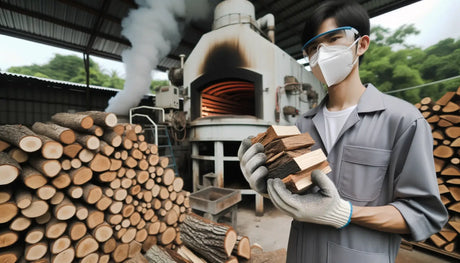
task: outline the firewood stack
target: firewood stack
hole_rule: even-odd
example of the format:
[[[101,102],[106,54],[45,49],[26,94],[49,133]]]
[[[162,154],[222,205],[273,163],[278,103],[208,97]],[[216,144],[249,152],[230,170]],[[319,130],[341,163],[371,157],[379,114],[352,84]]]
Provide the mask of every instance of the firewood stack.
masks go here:
[[[142,254],[155,244],[172,249],[181,244],[179,233],[179,225],[190,211],[189,192],[183,191],[183,179],[175,176],[174,170],[168,167],[169,158],[158,156],[158,147],[145,141],[141,125],[118,124],[116,114],[92,111],[79,113],[56,113],[49,123],[36,122],[31,128],[21,125],[0,125],[0,262],[34,261],[63,263],[68,262],[121,262],[128,260],[141,262]]]
[[[448,222],[444,228],[439,233],[432,235],[427,243],[448,252],[453,252],[460,256],[460,216],[460,126],[460,86],[456,92],[448,92],[437,101],[435,102],[429,97],[423,98],[416,106],[421,112],[431,127],[433,138],[433,153],[434,157],[439,189],[442,201],[448,210],[450,217]]]
[[[308,189],[312,184],[311,179],[311,172],[316,169],[321,170],[325,173],[331,172],[327,158],[321,149],[312,150],[311,147],[315,142],[308,133],[301,133],[296,126],[273,126],[268,127],[267,131],[259,134],[251,140],[253,144],[260,143],[264,146],[264,152],[267,157],[266,165],[268,170],[268,178],[281,178],[291,192],[296,193],[301,193]]]

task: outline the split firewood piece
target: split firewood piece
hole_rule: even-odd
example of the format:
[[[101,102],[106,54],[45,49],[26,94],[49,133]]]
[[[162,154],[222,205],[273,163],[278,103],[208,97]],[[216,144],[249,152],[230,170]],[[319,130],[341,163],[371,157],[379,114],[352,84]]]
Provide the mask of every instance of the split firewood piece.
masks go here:
[[[444,250],[448,251],[449,252],[453,252],[457,247],[457,242],[453,241],[455,242],[452,242],[444,246]]]
[[[43,225],[47,224],[51,219],[51,217],[52,217],[50,212],[48,210],[46,213],[41,216],[40,216],[36,218],[35,217],[35,222],[38,224]]]
[[[112,253],[115,249],[117,245],[117,243],[114,237],[112,237],[107,240],[107,241],[100,244],[101,251],[106,254]]]
[[[249,238],[246,236],[238,236],[236,240],[236,243],[234,248],[233,249],[233,254],[246,259],[250,259],[251,257],[251,245],[249,242]]]
[[[439,145],[441,146],[436,147],[433,151],[434,156],[440,158],[449,158],[453,156],[454,154],[454,152],[452,148],[444,145]]]
[[[32,201],[32,196],[31,192],[27,191],[24,189],[17,189],[15,192],[15,201],[18,208],[23,209],[24,209],[31,205]]]
[[[206,263],[206,261],[199,257],[189,249],[186,246],[182,245],[177,250],[178,253],[183,257],[194,263]]]
[[[110,112],[94,111],[86,111],[84,112],[79,112],[79,114],[87,115],[91,117],[94,121],[94,124],[104,127],[113,127],[117,124],[118,120],[116,115],[115,114]]]
[[[457,202],[453,204],[448,207],[448,210],[458,213],[460,213],[460,202]]]
[[[116,133],[112,131],[108,131],[107,133],[106,131],[102,137],[102,139],[110,145],[114,147],[117,147],[121,145],[122,141],[122,137]]]
[[[113,234],[113,230],[111,226],[110,225],[106,223],[102,223],[92,230],[92,235],[97,241],[102,243],[107,241],[111,238]]]
[[[59,176],[54,177],[51,182],[53,186],[57,188],[58,189],[63,189],[67,187],[71,184],[71,179],[69,174],[64,172],[62,172],[57,175]]]
[[[74,241],[80,240],[83,236],[85,236],[87,232],[87,228],[85,224],[83,222],[79,221],[77,221],[69,223],[69,226],[67,230],[67,233],[71,240]]]
[[[284,178],[290,174],[294,174],[300,171],[306,170],[327,160],[326,156],[321,149],[315,150],[291,159],[291,160],[279,166],[272,170],[269,170],[268,176],[271,178]]]
[[[84,147],[90,150],[98,150],[100,146],[100,142],[99,138],[93,135],[76,133],[76,141]]]
[[[455,92],[453,91],[451,92],[446,92],[437,102],[436,100],[436,104],[438,104],[442,106],[448,105],[446,104],[451,101],[451,99],[455,96]]]
[[[61,170],[61,163],[57,160],[51,160],[45,159],[37,156],[34,158],[30,158],[32,159],[28,161],[35,169],[39,171],[44,175],[51,178],[56,176]]]
[[[457,165],[453,165],[449,164],[441,171],[441,175],[452,176],[460,176],[460,167]]]
[[[51,261],[51,263],[70,263],[74,262],[75,256],[75,250],[72,246],[57,254],[52,256]]]
[[[82,185],[89,181],[92,178],[93,174],[92,170],[90,168],[83,166],[78,169],[72,170],[71,170],[69,174],[72,180],[72,183],[75,185]]]
[[[67,220],[73,217],[76,213],[76,207],[69,198],[64,198],[61,203],[60,203],[54,207],[53,212],[55,217],[59,220]]]
[[[109,158],[108,157],[101,154],[97,153],[91,161],[90,160],[89,166],[91,169],[92,170],[96,172],[103,172],[109,170],[111,166],[111,162]]]
[[[163,157],[159,157],[159,163],[160,167],[165,168],[168,166],[169,162],[169,158],[167,157],[161,156]]]
[[[89,208],[88,211],[88,216],[86,219],[86,225],[87,225],[89,229],[93,229],[104,222],[104,213],[101,211],[96,210],[92,208]]]
[[[94,204],[98,202],[102,197],[102,191],[101,187],[97,186],[93,184],[88,183],[83,185],[83,199],[89,204]]]
[[[26,165],[22,166],[23,170],[21,174],[21,178],[25,186],[26,186],[32,189],[37,189],[47,183],[47,178],[40,173],[40,172],[28,165]]]
[[[18,177],[21,172],[21,167],[17,161],[10,157],[7,153],[3,152],[0,152],[0,175],[1,173],[0,181],[0,185],[6,185],[12,183]]]
[[[79,143],[74,143],[64,146],[63,153],[67,156],[71,158],[75,158],[83,148]]]
[[[104,132],[103,128],[97,125],[93,125],[93,126],[85,131],[87,133],[94,135],[98,137],[101,137],[104,133]]]
[[[62,203],[63,202],[65,197],[66,197],[64,193],[59,191],[57,191],[54,196],[50,199],[50,204],[54,205],[58,205]]]
[[[88,149],[84,148],[79,152],[78,157],[78,159],[83,163],[88,163],[94,158],[95,154],[96,153]]]
[[[44,158],[49,159],[59,159],[63,154],[63,148],[62,144],[44,135],[37,135],[41,140],[42,142],[41,153]]]
[[[61,112],[62,113],[58,113],[54,114],[51,118],[53,122],[59,125],[70,128],[75,130],[88,129],[92,127],[94,123],[93,119],[89,116],[84,114],[73,113],[69,113]]]
[[[48,250],[48,244],[45,242],[41,242],[31,245],[26,245],[26,247],[24,253],[24,259],[29,261],[33,261],[38,260],[44,257],[46,254]]]
[[[456,139],[460,137],[460,127],[450,127],[445,129],[445,134],[449,137],[453,139]]]
[[[9,226],[9,229],[13,231],[20,232],[21,232],[27,229],[31,226],[32,222],[32,220],[28,218],[21,216],[19,216],[12,220]]]
[[[447,242],[446,240],[445,240],[437,234],[432,234],[434,235],[430,236],[430,240],[438,247],[440,248],[444,246]]]
[[[12,189],[8,188],[1,188],[0,191],[0,204],[6,203],[7,202],[11,200],[13,196],[13,192]]]
[[[64,235],[52,241],[50,244],[49,250],[53,255],[58,254],[70,247],[70,246],[72,242],[69,236]]]
[[[107,171],[102,173],[101,173],[97,175],[97,179],[101,182],[109,183],[110,182],[114,180],[117,176],[117,172],[113,171]]]
[[[223,224],[216,223],[192,213],[186,216],[184,221],[180,227],[181,238],[185,245],[197,252],[210,261],[215,262],[221,262],[227,260],[231,253],[235,245],[237,237],[236,231],[230,226]]]
[[[103,211],[107,210],[109,208],[113,201],[112,198],[109,197],[103,194],[100,200],[98,201],[97,202],[95,206],[98,210]]]
[[[0,233],[0,240],[1,240],[0,244],[0,248],[2,248],[10,246],[14,244],[18,241],[19,237],[18,232],[13,231],[9,230],[1,230]]]
[[[0,140],[0,152],[7,150],[11,145],[7,142],[2,140]]]
[[[40,199],[45,200],[49,200],[54,196],[56,192],[56,188],[51,185],[45,185],[36,190],[36,194]]]
[[[137,231],[137,229],[133,227],[129,227],[124,234],[120,237],[120,241],[123,243],[128,244],[135,239]]]
[[[460,187],[456,186],[449,186],[448,188],[448,192],[450,192],[450,193],[455,200],[456,201],[460,201]]]
[[[49,123],[35,122],[32,127],[32,129],[35,133],[39,134],[44,135],[54,140],[59,141],[65,144],[70,144],[74,143],[76,138],[75,137],[74,131],[66,127],[61,126],[53,123]]]
[[[28,218],[36,218],[41,216],[48,212],[49,206],[47,202],[36,197],[33,197],[33,199],[30,205],[26,208],[21,210],[22,215],[23,215]],[[0,211],[5,211],[1,208],[0,206]]]
[[[60,221],[54,218],[53,218],[46,224],[45,235],[46,238],[51,239],[56,239],[58,238],[64,234],[66,230],[68,225],[66,221]]]
[[[296,126],[284,126],[272,125],[263,133],[258,134],[257,136],[251,139],[251,141],[253,144],[258,142],[262,144],[264,147],[269,143],[277,139],[300,134],[300,132]]]
[[[83,188],[80,186],[72,186],[68,188],[67,189],[67,193],[69,196],[70,197],[74,199],[78,199],[82,197],[83,195]]]
[[[14,147],[8,151],[8,155],[19,163],[21,164],[27,162],[29,158],[29,154],[24,151],[18,148],[16,148]]]
[[[0,139],[18,147],[26,152],[34,152],[38,150],[42,147],[42,143],[39,137],[30,129],[23,125],[19,125],[15,124],[16,125],[0,125]]]
[[[449,101],[446,105],[442,107],[442,112],[448,113],[455,112],[459,110],[460,110],[460,106],[453,102]]]
[[[25,235],[24,240],[27,244],[35,244],[39,242],[44,238],[45,234],[45,230],[44,226],[34,226],[33,228],[29,229]]]
[[[447,114],[445,115],[440,115],[440,118],[444,119],[454,124],[456,124],[460,123],[460,115],[457,115]]]
[[[441,236],[449,242],[453,241],[458,235],[458,234],[455,230],[448,228],[444,227],[439,233]]]
[[[82,258],[98,250],[99,246],[99,244],[92,236],[88,234],[79,240],[75,245],[75,254],[76,258]]]
[[[126,150],[131,150],[133,147],[133,141],[125,137],[123,137],[122,140],[122,147]]]
[[[112,253],[112,260],[115,262],[122,262],[128,258],[129,252],[129,244],[118,244]]]
[[[114,147],[113,147],[103,140],[100,140],[100,146],[99,151],[103,154],[109,157],[110,156],[111,156],[115,149]]]
[[[311,146],[315,143],[314,141],[308,133],[303,133],[296,135],[290,136],[273,141],[267,144],[267,145],[264,149],[264,151],[267,156],[268,159],[271,155],[284,151],[288,151],[295,150],[301,148],[307,148]]]
[[[311,148],[301,148],[297,149],[288,151],[282,151],[278,153],[273,155],[268,158],[266,162],[266,166],[268,170],[272,170],[281,165],[291,160],[296,157],[298,157],[304,154],[311,152]]]

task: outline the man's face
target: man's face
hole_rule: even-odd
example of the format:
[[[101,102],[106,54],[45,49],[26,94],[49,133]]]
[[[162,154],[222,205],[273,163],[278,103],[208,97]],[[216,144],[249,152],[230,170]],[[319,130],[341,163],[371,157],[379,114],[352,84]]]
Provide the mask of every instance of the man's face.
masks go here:
[[[316,63],[318,55],[318,51],[322,45],[329,46],[339,45],[342,46],[348,46],[352,45],[355,40],[355,34],[357,34],[356,30],[339,30],[334,18],[328,18],[322,23],[318,29],[317,36],[308,42],[307,43],[303,51],[305,56],[308,57],[312,71],[316,78],[323,83],[326,83],[322,73],[320,69]]]

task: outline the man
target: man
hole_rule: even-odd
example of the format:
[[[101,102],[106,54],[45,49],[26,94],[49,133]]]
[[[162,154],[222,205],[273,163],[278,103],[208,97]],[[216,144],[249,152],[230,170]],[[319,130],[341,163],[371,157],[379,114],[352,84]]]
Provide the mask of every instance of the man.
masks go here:
[[[268,195],[275,206],[294,218],[289,238],[287,262],[354,262],[394,262],[402,237],[409,240],[422,240],[439,231],[447,220],[447,211],[440,200],[433,160],[431,130],[419,111],[407,102],[381,93],[371,84],[362,85],[359,75],[359,62],[369,46],[369,18],[365,9],[351,1],[325,2],[308,17],[302,37],[303,50],[310,63],[313,73],[320,81],[328,86],[328,94],[319,106],[299,117],[296,124],[301,132],[308,132],[316,142],[312,150],[320,148],[327,154],[332,171],[326,175],[317,170],[312,173],[312,180],[316,187],[304,195],[292,194],[279,179],[266,179],[267,169],[264,165],[266,158],[261,144],[251,145],[249,138],[243,141],[238,154],[242,171],[252,188],[260,193]]]

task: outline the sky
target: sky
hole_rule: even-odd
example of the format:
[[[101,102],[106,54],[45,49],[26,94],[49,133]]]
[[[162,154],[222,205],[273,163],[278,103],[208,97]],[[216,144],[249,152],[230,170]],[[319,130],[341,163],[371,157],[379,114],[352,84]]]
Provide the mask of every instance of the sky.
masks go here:
[[[418,2],[371,19],[371,27],[377,25],[394,30],[405,24],[413,24],[420,31],[420,35],[409,37],[407,40],[408,44],[413,44],[425,48],[437,43],[439,41],[448,38],[460,39],[460,22],[457,18],[460,7],[460,0],[423,0]],[[75,55],[82,57],[81,53],[14,38],[0,34],[0,71],[6,71],[9,67],[16,66],[23,66],[35,64],[41,65],[49,62],[54,56],[54,54],[71,55]],[[124,78],[125,74],[124,63],[92,56],[91,59],[98,63],[104,72],[108,74],[113,71],[116,71],[118,75]],[[154,79],[167,79],[167,74],[163,72],[155,72],[152,74]]]

